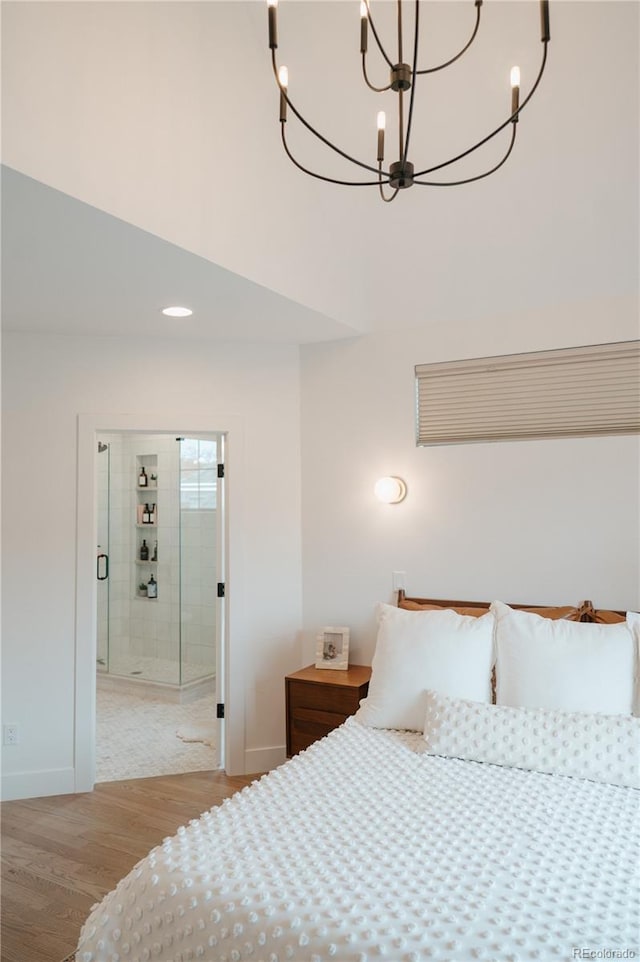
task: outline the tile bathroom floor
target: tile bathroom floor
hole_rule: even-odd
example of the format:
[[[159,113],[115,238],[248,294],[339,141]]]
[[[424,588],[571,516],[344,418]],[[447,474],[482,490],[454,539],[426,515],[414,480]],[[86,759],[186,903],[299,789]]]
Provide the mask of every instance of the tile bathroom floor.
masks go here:
[[[112,674],[125,677],[130,676],[141,676],[154,682],[177,684],[178,680],[179,666],[175,659],[163,658],[156,656],[145,656],[141,654],[133,654],[128,651],[116,652],[111,656],[109,669]],[[182,682],[190,682],[202,678],[204,667],[200,664],[191,664],[186,660],[182,665]],[[98,667],[106,664],[101,658],[97,663]]]
[[[214,694],[206,694],[189,704],[169,704],[146,694],[142,697],[135,693],[97,689],[96,750],[96,782],[103,782],[188,772],[212,770],[216,768],[215,736],[216,731]],[[185,738],[199,740],[183,740],[178,733]]]

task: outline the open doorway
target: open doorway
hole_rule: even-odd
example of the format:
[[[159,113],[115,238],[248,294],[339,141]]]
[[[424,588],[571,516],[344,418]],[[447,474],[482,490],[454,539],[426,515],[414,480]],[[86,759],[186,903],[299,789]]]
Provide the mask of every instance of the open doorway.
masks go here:
[[[224,434],[184,436],[113,431],[97,433],[97,447],[96,674],[96,782],[213,769],[222,765],[222,733],[217,708],[221,702],[222,658],[222,624],[224,616]]]

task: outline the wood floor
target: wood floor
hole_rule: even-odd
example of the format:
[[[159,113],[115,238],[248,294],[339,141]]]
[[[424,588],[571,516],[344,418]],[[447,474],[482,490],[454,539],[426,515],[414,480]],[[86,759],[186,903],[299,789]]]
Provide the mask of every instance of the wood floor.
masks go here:
[[[252,782],[256,776],[227,777],[223,772],[198,772],[194,773],[98,784],[92,793],[7,802],[2,805],[1,962],[59,962],[75,949],[80,928],[94,903],[102,898],[148,851],[181,826]]]

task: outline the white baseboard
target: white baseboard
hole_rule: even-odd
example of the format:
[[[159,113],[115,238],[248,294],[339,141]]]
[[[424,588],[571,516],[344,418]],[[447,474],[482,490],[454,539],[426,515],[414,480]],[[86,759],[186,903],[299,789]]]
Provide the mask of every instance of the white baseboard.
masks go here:
[[[286,750],[285,745],[268,748],[245,750],[245,774],[262,773],[270,771],[282,764],[286,761]]]
[[[74,768],[68,768],[3,774],[1,786],[1,800],[6,801],[57,795],[72,794],[77,792]],[[245,750],[245,774],[258,774],[270,771],[286,761],[286,749],[284,745],[267,748]]]
[[[75,784],[75,769],[70,768],[11,773],[2,776],[2,785],[1,796],[3,801],[67,794],[72,794],[76,791]]]

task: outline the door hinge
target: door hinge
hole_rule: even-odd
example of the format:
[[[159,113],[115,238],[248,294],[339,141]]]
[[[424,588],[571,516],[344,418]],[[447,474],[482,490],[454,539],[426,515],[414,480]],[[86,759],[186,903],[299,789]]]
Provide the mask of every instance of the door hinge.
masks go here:
[[[224,478],[225,476],[225,466],[222,462],[217,465],[217,477],[220,478]]]
[[[225,583],[221,582],[217,583],[217,597],[221,598],[225,597]]]
[[[225,705],[222,703],[218,703],[216,707],[217,707],[217,718],[220,719],[224,719],[225,715]]]

